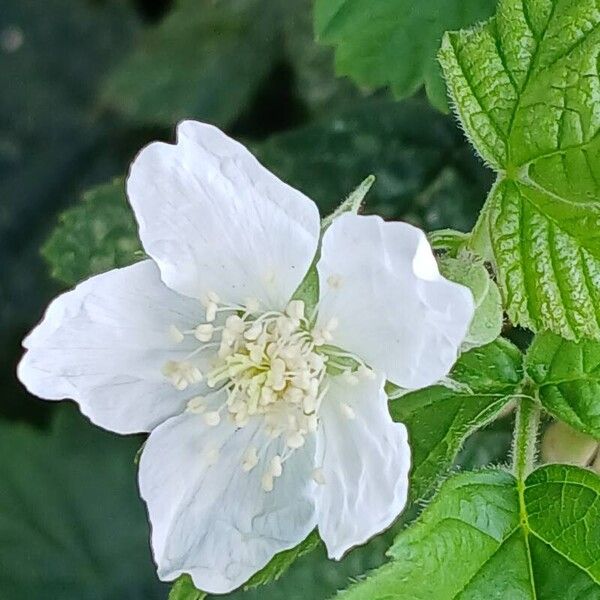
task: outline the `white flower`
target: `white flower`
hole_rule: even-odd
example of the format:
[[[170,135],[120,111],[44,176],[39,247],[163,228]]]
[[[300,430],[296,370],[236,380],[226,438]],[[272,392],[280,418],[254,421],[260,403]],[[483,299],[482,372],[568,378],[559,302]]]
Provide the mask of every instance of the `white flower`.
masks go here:
[[[445,376],[454,362],[474,311],[470,291],[441,277],[424,234],[410,225],[348,214],[338,217],[324,234],[318,266],[320,293],[317,315],[308,315],[303,302],[291,299],[316,256],[321,224],[315,204],[262,167],[245,148],[212,126],[184,121],[178,128],[178,144],[153,143],[140,152],[132,165],[126,189],[139,223],[140,238],[151,259],[88,279],[51,303],[44,318],[23,343],[28,350],[19,367],[19,377],[32,393],[47,399],[73,398],[93,422],[116,433],[151,432],[141,457],[139,481],[152,526],[152,546],[160,577],[167,581],[189,572],[198,588],[219,594],[238,587],[278,552],[294,547],[317,526],[330,556],[336,559],[390,525],[406,503],[410,454],[405,427],[390,420],[384,388],[385,379],[405,388],[425,387]]]

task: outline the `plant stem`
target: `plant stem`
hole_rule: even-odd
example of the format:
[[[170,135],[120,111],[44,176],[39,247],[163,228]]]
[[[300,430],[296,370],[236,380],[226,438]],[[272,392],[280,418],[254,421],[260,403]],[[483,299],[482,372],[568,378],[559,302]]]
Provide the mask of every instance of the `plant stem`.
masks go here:
[[[535,460],[537,438],[540,420],[540,410],[536,402],[532,398],[524,397],[520,400],[517,411],[513,441],[513,472],[518,481],[522,482],[533,469]]]

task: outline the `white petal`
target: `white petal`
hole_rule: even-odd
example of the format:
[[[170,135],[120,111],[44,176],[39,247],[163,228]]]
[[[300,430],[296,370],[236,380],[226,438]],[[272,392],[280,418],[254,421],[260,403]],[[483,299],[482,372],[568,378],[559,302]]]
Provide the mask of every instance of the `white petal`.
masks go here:
[[[70,398],[78,402],[82,411],[97,425],[119,433],[147,431],[184,408],[188,398],[201,392],[179,392],[162,376],[161,367],[169,359],[180,359],[198,344],[192,342],[191,348],[187,341],[177,344],[169,338],[169,325],[174,324],[183,329],[190,328],[202,318],[203,310],[198,301],[176,294],[162,283],[156,265],[151,261],[144,261],[129,267],[114,270],[88,279],[72,290],[60,296],[51,303],[42,321],[22,343],[28,349],[19,366],[18,375],[30,392],[45,399],[55,400]]]
[[[466,334],[473,314],[474,304],[470,290],[441,276],[426,237],[419,229],[405,223],[383,221],[380,217],[369,216],[343,215],[334,221],[324,235],[321,257],[318,266],[321,296],[318,323],[322,326],[335,317],[338,321],[332,343],[363,358],[373,367],[384,372],[389,380],[402,387],[412,389],[427,386],[446,376],[457,358],[460,345]]]
[[[392,524],[406,504],[410,463],[410,449],[404,424],[392,422],[387,406],[387,398],[383,390],[384,380],[381,375],[374,379],[361,379],[357,385],[348,385],[339,377],[333,378],[321,408],[321,425],[317,438],[317,465],[321,464],[323,482],[316,488],[318,531],[326,545],[329,557],[339,560],[345,552],[354,546],[363,543]]]
[[[314,203],[301,193],[281,181],[266,169],[242,146],[213,126],[186,120],[178,126],[178,144],[153,143],[143,149],[132,164],[127,184],[128,195],[137,217],[142,242],[147,253],[156,260],[166,285],[181,293],[200,299],[211,290],[228,302],[241,302],[250,296],[261,300],[266,308],[282,308],[303,279],[316,251],[320,225],[318,211]]]
[[[313,495],[315,485],[311,480],[315,448],[314,438],[285,462],[281,476],[275,479],[272,491],[266,492],[262,489],[262,477],[274,455],[282,452],[282,440],[268,440],[261,431],[262,421],[257,418],[238,430],[226,418],[216,427],[208,428],[200,415],[185,413],[167,421],[151,433],[141,456],[139,477],[141,494],[147,504],[152,526],[152,545],[159,576],[162,580],[171,580],[183,573],[189,573],[197,587],[210,593],[226,593],[238,587],[269,562],[276,553],[295,546],[307,536],[316,524]],[[249,473],[243,470],[242,465],[246,451],[251,446],[257,447],[260,461]]]

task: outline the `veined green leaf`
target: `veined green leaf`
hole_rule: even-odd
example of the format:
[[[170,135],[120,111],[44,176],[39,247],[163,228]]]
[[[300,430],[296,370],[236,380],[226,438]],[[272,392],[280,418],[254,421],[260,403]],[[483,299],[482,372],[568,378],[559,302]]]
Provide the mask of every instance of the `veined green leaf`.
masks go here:
[[[498,180],[488,199],[483,222],[487,228],[507,311],[513,322],[535,331],[548,329],[569,339],[585,337],[600,338],[600,180],[597,175],[600,165],[600,85],[597,75],[597,56],[600,49],[600,7],[595,0],[500,0],[496,17],[484,25],[474,29],[446,34],[440,57],[457,113],[467,134],[484,160],[498,172]]]
[[[414,499],[425,497],[441,476],[449,470],[465,439],[472,433],[493,419],[510,400],[517,390],[522,378],[521,363],[521,352],[505,339],[500,338],[491,344],[470,351],[462,355],[451,373],[447,385],[436,385],[406,394],[390,402],[390,411],[394,420],[404,423],[408,429],[412,454],[411,495]]]
[[[576,429],[600,440],[600,342],[585,340],[578,343],[567,341],[552,333],[537,334],[527,353],[525,361],[527,374],[531,377],[537,386],[539,398],[546,409],[555,417],[566,422]]]
[[[600,478],[590,471],[563,465],[551,465],[536,470],[520,485],[510,473],[498,470],[460,474],[446,481],[433,501],[413,526],[400,534],[388,553],[392,560],[341,595],[346,600],[479,600],[483,599],[522,600],[598,600],[600,596]]]
[[[322,42],[336,46],[336,69],[338,74],[350,76],[360,85],[373,87],[390,86],[395,95],[400,98],[414,94],[423,84],[432,103],[443,110],[447,108],[446,93],[435,56],[444,31],[471,25],[490,16],[495,6],[495,0],[429,0],[422,2],[407,0],[317,0],[315,7],[315,28],[318,37]]]

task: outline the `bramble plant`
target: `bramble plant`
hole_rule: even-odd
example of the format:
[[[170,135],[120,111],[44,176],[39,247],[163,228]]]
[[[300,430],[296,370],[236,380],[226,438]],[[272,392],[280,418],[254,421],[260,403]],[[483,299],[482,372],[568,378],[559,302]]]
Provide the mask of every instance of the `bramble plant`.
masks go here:
[[[334,49],[337,72],[364,86],[388,86],[398,100],[424,87],[431,104],[443,111],[449,105],[476,154],[497,175],[471,232],[434,228],[424,240],[413,227],[362,216],[374,178],[368,177],[336,210],[319,222],[315,205],[260,167],[246,150],[213,128],[189,122],[180,125],[178,145],[152,144],[137,157],[126,185],[140,226],[141,243],[119,179],[89,191],[80,205],[68,211],[42,250],[56,278],[71,285],[114,267],[125,267],[114,286],[101,274],[59,298],[29,339],[20,377],[41,397],[61,398],[73,390],[83,410],[96,424],[123,433],[151,431],[140,458],[140,484],[153,526],[153,546],[161,577],[174,582],[168,600],[199,600],[211,594],[272,584],[300,557],[325,546],[333,559],[389,526],[407,502],[421,513],[395,536],[382,566],[369,564],[339,597],[349,600],[443,600],[460,599],[600,600],[600,51],[600,0],[437,0],[315,0],[314,23],[317,40]],[[104,379],[80,383],[65,355],[78,352],[84,331],[78,320],[88,293],[102,310],[123,289],[129,290],[122,306],[134,307],[135,294],[147,294],[150,305],[167,304],[175,360],[165,360],[154,346],[148,356],[179,395],[176,408],[158,408],[140,394],[142,409],[98,408]],[[193,463],[165,476],[155,466],[162,460],[178,460],[173,439],[192,446],[199,428],[215,432],[225,416],[249,439],[233,472],[260,470],[258,489],[269,495],[281,485],[308,516],[293,521],[282,540],[239,538],[248,554],[235,563],[230,532],[219,529],[221,499],[192,497],[184,488]],[[145,52],[134,53],[108,80],[104,96],[112,108],[136,122],[169,125],[195,108],[163,48],[201,28],[225,27],[210,10],[190,21],[194,3],[184,0],[163,24],[147,36]],[[211,82],[213,120],[226,128],[269,69],[252,63],[250,50],[256,42],[276,56],[280,37],[288,50],[299,44],[281,10],[262,11],[260,1],[226,3],[227,15],[237,23],[252,22],[243,49],[225,35],[222,64],[210,69],[233,69],[237,51],[250,53],[241,66],[244,84],[232,94]],[[464,444],[514,415],[510,463],[457,473],[454,466]],[[378,128],[411,138],[410,103],[401,117],[392,101],[379,99],[340,116],[336,128],[360,139],[363,120],[379,119]],[[538,445],[550,419],[585,440],[585,459],[542,465]],[[295,182],[293,147],[312,148],[315,131],[307,128],[257,144],[253,151]],[[463,158],[430,183],[437,150],[419,148],[430,165],[415,187],[421,195],[456,191]],[[194,228],[193,200],[169,207],[169,192],[182,182],[203,182],[196,191],[209,226]],[[350,435],[356,444],[339,443],[337,463],[301,458],[320,428],[343,432],[316,437],[316,451]],[[260,412],[274,440],[283,440],[283,451],[257,449],[250,416]],[[210,397],[181,395],[205,377],[210,388],[227,389],[226,411]],[[209,221],[233,191],[259,207],[244,214],[243,207]],[[336,155],[345,151],[334,127],[325,133],[330,173],[337,174]],[[342,380],[372,400],[383,397],[383,415],[366,408],[338,383]],[[176,352],[196,354],[214,346],[215,360],[202,372]],[[202,449],[202,469],[208,472],[227,451],[227,442]],[[210,572],[189,563],[189,546],[197,553],[218,549]],[[165,77],[134,79],[156,55]],[[307,104],[319,113],[327,103],[317,98],[320,81],[305,90]],[[275,364],[269,344],[285,349],[299,367]],[[265,284],[254,257],[272,259],[275,275]],[[409,316],[422,345],[403,351]],[[228,274],[220,243],[230,235],[233,267]],[[373,493],[370,506],[352,492],[357,479]],[[190,517],[171,508],[176,505],[208,504]],[[123,337],[111,333],[99,347],[106,355]],[[158,337],[146,315],[137,315],[152,344]],[[205,70],[196,62],[188,75],[202,87]],[[191,264],[205,268],[202,285],[185,271]],[[206,545],[188,537],[194,526],[209,533]],[[339,412],[329,416],[319,408],[332,396]],[[309,81],[306,66],[295,56],[299,81]],[[207,318],[195,319],[196,299],[202,298]],[[295,252],[293,276],[279,266]],[[381,152],[387,175],[399,166]],[[175,421],[191,423],[188,430],[169,429]],[[427,126],[443,131],[433,111]],[[194,175],[200,157],[209,175]],[[277,537],[263,522],[263,538]],[[376,425],[352,434],[371,418]],[[310,495],[298,482],[311,479]],[[364,168],[346,156],[352,171]],[[119,386],[132,384],[119,372]],[[360,475],[345,467],[360,463]],[[406,487],[407,453],[412,462]],[[167,173],[155,186],[152,175]],[[132,332],[132,348],[142,345]],[[294,408],[282,416],[283,402]],[[451,140],[442,151],[453,155]]]

